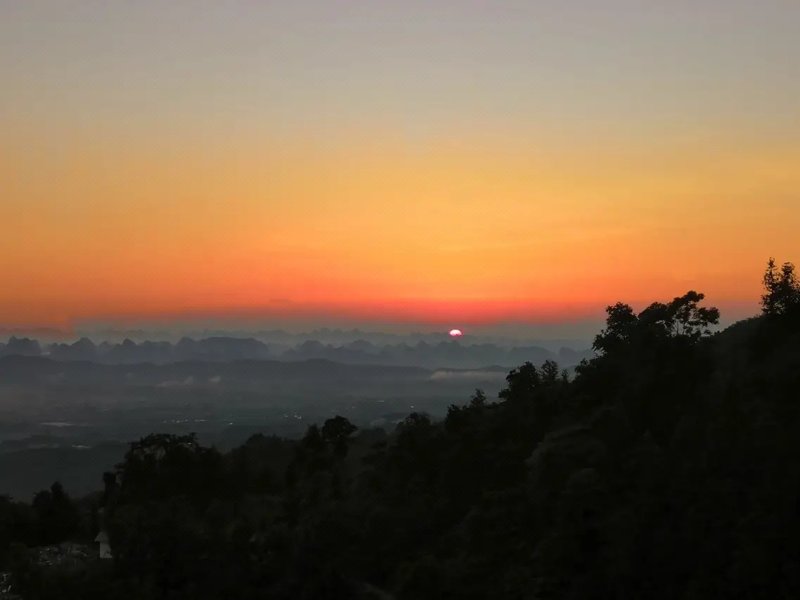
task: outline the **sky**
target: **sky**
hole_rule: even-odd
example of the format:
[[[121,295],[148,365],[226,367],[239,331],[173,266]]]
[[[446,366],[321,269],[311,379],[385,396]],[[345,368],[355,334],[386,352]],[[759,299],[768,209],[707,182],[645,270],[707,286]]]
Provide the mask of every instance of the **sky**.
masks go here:
[[[68,328],[77,322],[222,318],[372,322],[466,328],[519,323],[570,323],[601,318],[605,305],[621,300],[640,306],[697,288],[730,317],[756,313],[762,271],[769,256],[800,262],[800,3],[795,0],[435,1],[140,1],[0,0],[0,325]]]

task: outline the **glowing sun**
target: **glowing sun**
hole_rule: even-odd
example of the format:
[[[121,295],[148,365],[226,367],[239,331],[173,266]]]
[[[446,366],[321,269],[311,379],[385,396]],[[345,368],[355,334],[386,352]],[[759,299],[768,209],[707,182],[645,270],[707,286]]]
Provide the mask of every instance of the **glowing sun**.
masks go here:
[[[461,337],[463,334],[461,330],[459,329],[453,329],[449,331],[449,333],[450,337],[457,338],[457,337]]]

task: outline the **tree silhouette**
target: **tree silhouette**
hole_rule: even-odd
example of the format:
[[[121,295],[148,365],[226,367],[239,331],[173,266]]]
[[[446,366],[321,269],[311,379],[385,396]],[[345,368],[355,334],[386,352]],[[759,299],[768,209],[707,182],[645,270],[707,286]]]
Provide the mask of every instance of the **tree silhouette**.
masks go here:
[[[531,399],[535,390],[541,383],[541,375],[535,366],[530,362],[525,362],[523,365],[509,372],[506,378],[507,386],[499,395],[501,399],[511,402],[517,402],[529,400]]]
[[[339,457],[346,456],[348,449],[347,443],[349,438],[357,429],[347,418],[337,415],[336,417],[326,420],[322,428],[321,433],[322,439],[333,447],[334,454]]]
[[[764,293],[761,299],[762,313],[768,316],[774,316],[783,315],[796,310],[800,307],[800,282],[797,277],[794,264],[786,261],[779,269],[774,258],[770,258],[763,277]]]
[[[704,294],[692,290],[666,303],[654,302],[637,315],[629,305],[620,303],[607,307],[607,317],[606,328],[596,336],[593,346],[594,350],[601,354],[612,354],[629,345],[639,343],[650,343],[646,340],[677,339],[692,344],[712,333],[712,328],[719,324],[720,312],[716,307],[703,307],[699,305],[705,298]]]

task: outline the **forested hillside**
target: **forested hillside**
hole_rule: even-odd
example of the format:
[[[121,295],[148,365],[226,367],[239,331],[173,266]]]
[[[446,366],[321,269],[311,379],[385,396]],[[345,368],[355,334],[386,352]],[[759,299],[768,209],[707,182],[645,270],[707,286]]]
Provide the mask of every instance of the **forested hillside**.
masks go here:
[[[301,442],[258,435],[226,455],[198,444],[192,436],[153,435],[134,443],[115,472],[102,476],[103,492],[76,504],[55,488],[31,507],[8,502],[0,505],[1,559],[25,598],[139,599],[361,598],[704,599],[800,598],[800,287],[791,264],[778,268],[771,262],[764,278],[763,314],[716,333],[719,310],[705,306],[703,294],[692,292],[638,312],[623,303],[609,307],[606,327],[594,339],[595,358],[583,362],[573,377],[549,361],[539,366],[528,362],[511,371],[499,398],[488,398],[480,389],[436,423],[423,414],[410,414],[394,431],[358,430],[341,416],[310,427]],[[107,530],[115,559],[62,568],[37,565],[28,546],[71,538],[92,538],[101,527]]]

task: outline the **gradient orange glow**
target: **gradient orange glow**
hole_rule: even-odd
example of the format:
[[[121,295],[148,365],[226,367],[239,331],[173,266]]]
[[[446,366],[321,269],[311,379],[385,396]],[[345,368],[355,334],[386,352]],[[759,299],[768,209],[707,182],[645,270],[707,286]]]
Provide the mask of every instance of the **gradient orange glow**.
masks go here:
[[[114,110],[74,119],[69,110],[21,109],[25,95],[20,92],[3,122],[0,144],[0,275],[0,324],[65,326],[76,319],[230,314],[269,315],[329,314],[361,318],[466,323],[509,320],[550,321],[594,316],[616,299],[638,302],[667,298],[695,287],[720,306],[756,305],[760,274],[769,255],[800,260],[800,128],[775,127],[761,114],[749,117],[706,108],[683,122],[628,114],[622,106],[585,119],[518,107],[513,114],[476,111],[466,95],[459,119],[420,118],[420,130],[384,109],[301,125],[261,114],[219,115],[208,104],[179,115],[174,104],[125,113],[117,99]],[[33,90],[16,71],[9,75],[19,90]]]
[[[767,255],[789,256],[797,250],[798,210],[792,195],[800,186],[800,149],[750,141],[720,147],[661,139],[660,148],[610,152],[602,141],[580,151],[557,147],[533,132],[525,141],[479,137],[431,140],[427,149],[410,149],[389,132],[363,140],[354,132],[341,132],[349,146],[331,150],[312,140],[268,144],[240,137],[235,146],[190,144],[191,150],[149,147],[145,139],[102,147],[71,136],[69,152],[46,156],[30,143],[30,132],[13,146],[31,149],[3,165],[6,196],[19,201],[3,202],[2,219],[8,226],[0,243],[0,264],[5,275],[0,308],[9,322],[62,324],[74,318],[238,311],[275,313],[324,312],[414,320],[549,319],[587,315],[618,297],[638,302],[700,286],[718,303],[757,299],[760,271]]]

